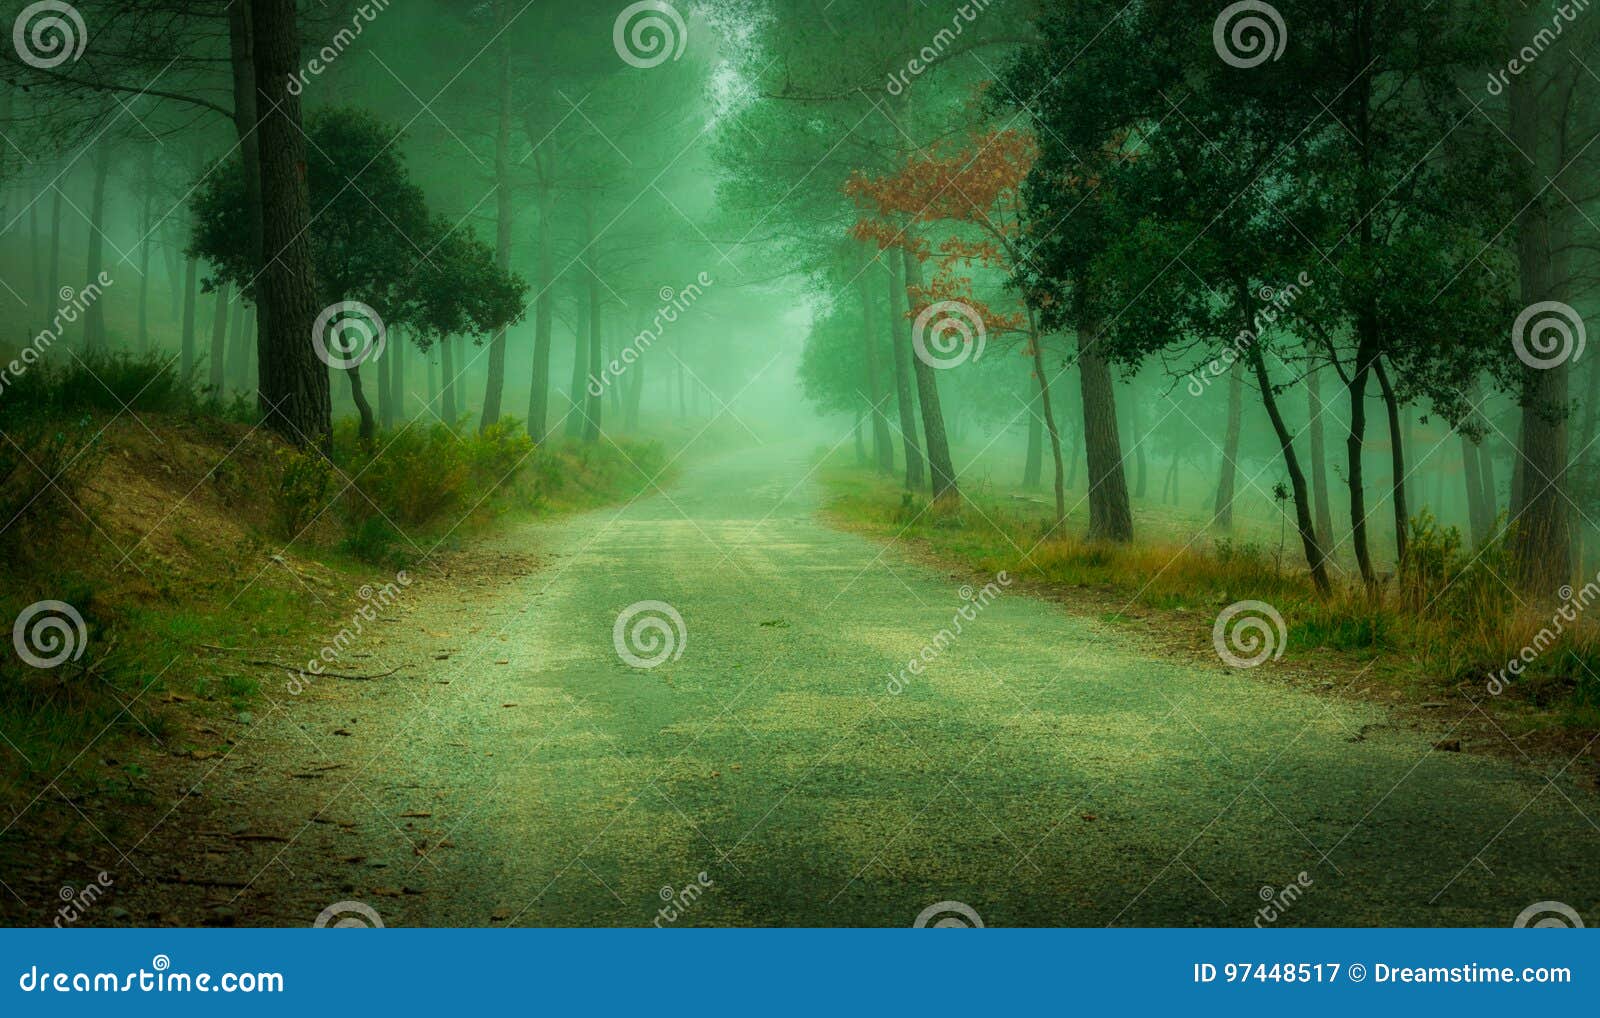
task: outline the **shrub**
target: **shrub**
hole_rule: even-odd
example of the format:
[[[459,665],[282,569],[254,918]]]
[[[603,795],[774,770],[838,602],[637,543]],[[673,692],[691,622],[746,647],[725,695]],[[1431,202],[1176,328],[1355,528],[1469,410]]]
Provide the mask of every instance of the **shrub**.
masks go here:
[[[273,521],[278,536],[286,540],[293,540],[326,508],[333,481],[333,466],[320,452],[279,448],[276,453],[280,467],[278,479],[272,490]]]

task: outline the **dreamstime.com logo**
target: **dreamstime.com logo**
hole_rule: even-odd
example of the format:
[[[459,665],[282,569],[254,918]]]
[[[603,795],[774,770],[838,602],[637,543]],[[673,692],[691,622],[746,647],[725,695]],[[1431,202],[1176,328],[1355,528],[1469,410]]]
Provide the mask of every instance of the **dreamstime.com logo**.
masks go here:
[[[944,901],[928,906],[919,914],[913,924],[913,928],[984,928],[984,924],[976,910],[964,903],[956,901]]]
[[[87,44],[87,32],[83,18],[73,6],[59,0],[40,0],[25,8],[18,16],[13,26],[13,43],[19,57],[26,65],[46,70],[80,58]]]
[[[384,928],[384,924],[377,911],[367,904],[357,901],[341,901],[328,906],[317,917],[311,927],[316,928]]]
[[[687,642],[686,626],[680,613],[667,602],[647,600],[628,605],[616,618],[613,630],[614,647],[621,660],[635,669],[652,669],[670,660],[675,661],[683,655]]]
[[[928,306],[915,319],[912,334],[913,347],[917,357],[929,366],[940,370],[954,368],[970,360],[975,361],[981,358],[986,342],[986,329],[980,314],[971,306],[959,301],[941,301]]]
[[[1226,64],[1236,68],[1247,69],[1281,58],[1287,43],[1287,29],[1281,14],[1272,6],[1259,0],[1240,0],[1226,8],[1218,15],[1213,28],[1213,42],[1217,53]]]
[[[12,633],[14,649],[21,660],[34,668],[51,669],[67,661],[81,658],[87,643],[87,628],[82,615],[70,603],[54,600],[43,600],[30,605],[19,614],[14,623]]]
[[[1517,917],[1513,924],[1513,928],[1584,928],[1584,924],[1578,912],[1567,904],[1555,901],[1541,901],[1528,906]]]
[[[1569,305],[1558,301],[1546,301],[1531,305],[1519,314],[1512,327],[1512,343],[1517,356],[1525,365],[1536,370],[1550,369],[1580,358],[1586,346],[1586,329],[1581,315]]]
[[[372,307],[357,301],[345,301],[331,305],[323,310],[314,323],[312,339],[317,356],[332,369],[348,370],[381,356],[386,344],[386,330],[383,320]]]
[[[613,28],[614,48],[623,61],[636,68],[649,69],[671,60],[676,61],[682,56],[687,42],[687,27],[682,17],[672,5],[662,0],[642,0],[627,7],[618,15]]]
[[[1265,602],[1246,600],[1229,605],[1219,615],[1213,627],[1213,644],[1220,658],[1232,668],[1253,668],[1267,661],[1281,659],[1285,650],[1287,632],[1285,621],[1275,607]]]

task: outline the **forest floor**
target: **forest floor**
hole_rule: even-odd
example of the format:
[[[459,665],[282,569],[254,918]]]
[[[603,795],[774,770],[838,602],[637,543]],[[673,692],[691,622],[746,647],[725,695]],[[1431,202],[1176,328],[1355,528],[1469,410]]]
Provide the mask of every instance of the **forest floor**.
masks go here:
[[[145,775],[138,803],[108,795],[42,804],[19,824],[30,858],[9,857],[1,918],[26,925],[53,921],[57,890],[107,874],[114,890],[86,910],[80,924],[307,925],[335,903],[364,902],[388,925],[909,925],[934,904],[964,902],[988,925],[1249,925],[1286,886],[1297,885],[1279,925],[1509,925],[1528,904],[1557,899],[1590,916],[1600,909],[1600,802],[1592,772],[1554,755],[1446,752],[1461,712],[1412,709],[1355,696],[1362,674],[1308,663],[1237,672],[1174,647],[1160,630],[1073,609],[987,577],[940,568],[914,549],[829,526],[808,456],[726,455],[685,466],[678,482],[621,505],[550,520],[505,523],[440,560],[346,651],[370,681],[324,678],[293,694],[285,676],[266,682],[249,716],[203,721],[170,742],[215,747],[179,757],[145,745],[128,750]],[[622,661],[612,631],[619,612],[643,600],[667,602],[684,620],[677,656],[648,671]],[[271,648],[287,662],[314,656],[311,645]],[[965,605],[973,614],[953,640],[939,640]],[[45,850],[52,840],[73,839],[70,854]],[[993,580],[986,607],[970,599]]]

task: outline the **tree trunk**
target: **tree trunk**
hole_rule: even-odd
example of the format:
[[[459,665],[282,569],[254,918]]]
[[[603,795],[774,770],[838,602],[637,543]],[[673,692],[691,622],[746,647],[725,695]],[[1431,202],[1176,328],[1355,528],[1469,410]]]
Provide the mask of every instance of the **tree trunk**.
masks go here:
[[[390,368],[391,374],[392,400],[397,423],[402,420],[410,423],[406,402],[405,366],[408,355],[408,347],[403,338],[398,337],[392,349],[393,360]]]
[[[249,3],[237,2],[228,4],[230,56],[235,133],[238,137],[247,212],[246,227],[258,268],[264,270],[266,263],[265,231],[260,146],[257,118],[256,70],[251,23],[252,15]],[[259,282],[251,335],[258,337],[266,334],[266,302],[259,298]],[[246,354],[255,356],[258,378],[262,362],[261,343],[257,342],[255,351],[245,346]],[[239,375],[241,391],[249,386],[248,371]]]
[[[295,0],[251,0],[261,159],[262,203],[266,266],[259,283],[265,317],[261,339],[260,399],[267,426],[293,444],[330,451],[331,401],[328,366],[319,359],[311,342],[318,311],[317,289],[311,252],[309,199],[305,175],[306,155],[299,97],[291,93],[287,85],[298,69],[300,53]]]
[[[1028,393],[1027,403],[1028,411],[1028,426],[1024,473],[1021,486],[1026,490],[1036,490],[1040,485],[1042,478],[1043,434],[1044,428],[1040,403],[1040,394],[1030,377],[1030,389],[1036,390]]]
[[[876,316],[870,288],[871,278],[870,267],[872,262],[863,258],[857,277],[857,285],[862,304],[866,371],[873,429],[873,450],[877,468],[882,473],[893,475],[895,471],[894,456],[890,431],[884,408],[887,397],[881,382],[879,360],[879,346],[876,328]]]
[[[588,287],[590,336],[588,347],[588,373],[590,381],[584,390],[588,398],[584,424],[583,438],[587,442],[596,442],[600,439],[603,410],[603,393],[595,394],[590,387],[602,375],[603,346],[601,296],[597,260],[591,246],[589,257],[589,283]],[[587,235],[592,245],[595,240],[592,217],[587,222],[588,230]]]
[[[1405,436],[1400,417],[1400,408],[1382,359],[1375,361],[1374,368],[1385,404],[1391,442],[1392,498],[1395,526],[1396,574],[1403,574],[1406,569],[1410,519],[1408,505],[1405,462]]]
[[[1368,544],[1364,492],[1363,459],[1366,423],[1366,391],[1374,357],[1371,346],[1364,343],[1357,350],[1356,363],[1348,385],[1350,413],[1347,441],[1347,479],[1350,501],[1352,544],[1362,581],[1369,588],[1375,588],[1377,581]],[[1376,323],[1367,320],[1364,325],[1371,329]]]
[[[567,415],[565,433],[568,438],[580,438],[584,431],[584,411],[587,400],[585,376],[588,362],[588,349],[590,340],[589,307],[586,291],[580,291],[578,295],[574,339],[574,350],[569,393],[570,409]]]
[[[1050,442],[1054,467],[1053,481],[1055,501],[1054,522],[1050,532],[1058,531],[1064,524],[1066,515],[1065,498],[1065,467],[1062,452],[1059,432],[1050,396],[1049,382],[1042,350],[1042,338],[1039,334],[1034,311],[1030,308],[1028,313],[1030,334],[1029,344],[1039,391],[1038,396]]]
[[[371,451],[374,445],[375,431],[373,410],[365,396],[359,373],[359,364],[345,369],[349,381],[352,398],[359,412],[359,439],[364,450]]]
[[[1320,369],[1314,368],[1305,376],[1308,396],[1309,436],[1311,447],[1312,489],[1315,504],[1317,529],[1320,546],[1326,550],[1332,549],[1333,531],[1328,477],[1325,429],[1322,418],[1325,410],[1321,395]]]
[[[196,329],[197,307],[197,275],[198,267],[195,259],[190,258],[186,260],[180,363],[180,373],[186,384],[192,380],[197,366],[197,344]]]
[[[230,329],[231,340],[227,357],[226,376],[232,388],[236,391],[245,391],[248,387],[248,359],[251,353],[249,342],[248,323],[250,317],[245,299],[241,296],[234,302],[234,312]]]
[[[912,357],[903,276],[904,270],[902,261],[892,256],[885,259],[888,263],[886,275],[889,279],[892,347],[898,414],[905,466],[905,486],[908,491],[920,490],[924,482],[924,463],[917,435],[917,409],[914,399],[910,363]]]
[[[535,311],[535,328],[528,411],[528,434],[535,444],[543,444],[547,438],[554,296],[551,292],[553,277],[553,261],[551,227],[552,204],[547,187],[541,190],[537,242],[538,246],[536,279],[538,288]]]
[[[378,419],[385,431],[393,428],[394,422],[391,351],[385,348],[384,353],[376,358],[378,382],[377,392],[378,400]]]
[[[216,291],[210,344],[209,386],[216,398],[221,399],[225,388],[226,347],[230,288],[228,282],[223,282]]]
[[[912,365],[917,383],[918,402],[923,422],[923,435],[932,481],[932,496],[935,501],[956,500],[959,496],[956,477],[950,453],[934,367],[921,357],[912,356]],[[921,264],[910,250],[902,249],[908,300],[910,288],[922,286]]]
[[[1478,446],[1466,433],[1459,435],[1463,462],[1470,530],[1474,547],[1480,546],[1489,538],[1491,527],[1490,516],[1484,503],[1480,452]]]
[[[498,76],[497,101],[498,110],[495,155],[497,210],[496,264],[502,272],[509,271],[514,216],[510,169],[510,137],[512,118],[511,40],[506,30],[509,19],[508,0],[495,0],[494,9],[496,23]],[[499,421],[504,385],[507,329],[503,326],[494,331],[490,341],[487,362],[487,379],[480,423],[480,432]]]
[[[1099,324],[1091,321],[1080,303],[1078,338],[1080,384],[1084,421],[1084,440],[1087,455],[1090,515],[1089,540],[1127,542],[1132,540],[1133,524],[1117,423],[1114,390],[1109,366],[1098,350]]]
[[[111,143],[108,137],[102,136],[96,146],[88,241],[86,284],[98,284],[104,265],[104,232],[106,187],[112,160]],[[103,299],[87,304],[84,315],[84,349],[90,353],[103,353],[108,345]]]
[[[1128,403],[1129,432],[1135,459],[1135,472],[1134,497],[1145,498],[1147,489],[1148,460],[1146,445],[1142,428],[1143,421],[1140,403],[1135,389],[1130,385],[1129,393],[1131,398]]]
[[[150,336],[148,320],[148,309],[150,282],[151,242],[153,211],[154,186],[150,178],[154,171],[153,148],[145,163],[147,177],[140,219],[140,282],[138,302],[138,349],[141,356],[148,354],[150,349]]]
[[[1331,585],[1326,571],[1325,556],[1316,532],[1306,480],[1293,445],[1292,436],[1281,415],[1259,344],[1251,343],[1247,355],[1251,361],[1265,408],[1279,441],[1284,461],[1290,477],[1296,516],[1297,528],[1301,538],[1304,552],[1317,591],[1324,596],[1331,592]]]
[[[455,373],[449,336],[439,339],[441,389],[444,421],[452,430],[456,428],[459,416],[456,401]]]
[[[1223,533],[1231,532],[1233,525],[1233,505],[1235,497],[1237,473],[1237,462],[1242,426],[1243,360],[1235,360],[1230,369],[1227,418],[1212,525]]]

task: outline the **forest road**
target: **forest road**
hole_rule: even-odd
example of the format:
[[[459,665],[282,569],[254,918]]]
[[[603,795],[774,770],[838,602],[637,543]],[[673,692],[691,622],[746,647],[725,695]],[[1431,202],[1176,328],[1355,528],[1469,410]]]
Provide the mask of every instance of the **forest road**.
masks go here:
[[[1297,691],[1267,675],[1174,661],[1103,624],[996,583],[989,598],[888,546],[825,525],[807,457],[729,458],[689,465],[669,490],[576,517],[505,527],[474,552],[507,563],[469,577],[422,577],[372,654],[406,670],[378,682],[327,682],[267,716],[208,776],[204,811],[235,810],[278,836],[183,864],[240,923],[305,925],[334,902],[363,901],[388,925],[911,925],[931,906],[960,902],[987,925],[1509,925],[1533,902],[1559,901],[1600,922],[1600,800],[1559,762],[1518,762],[1433,748],[1466,705],[1441,710],[1437,732],[1396,724],[1383,706]],[[664,621],[616,639],[618,615],[641,602],[662,602],[636,618]],[[629,664],[618,647],[639,658],[667,652],[655,668]],[[932,649],[920,676],[899,671]],[[940,640],[966,605],[959,637]]]

